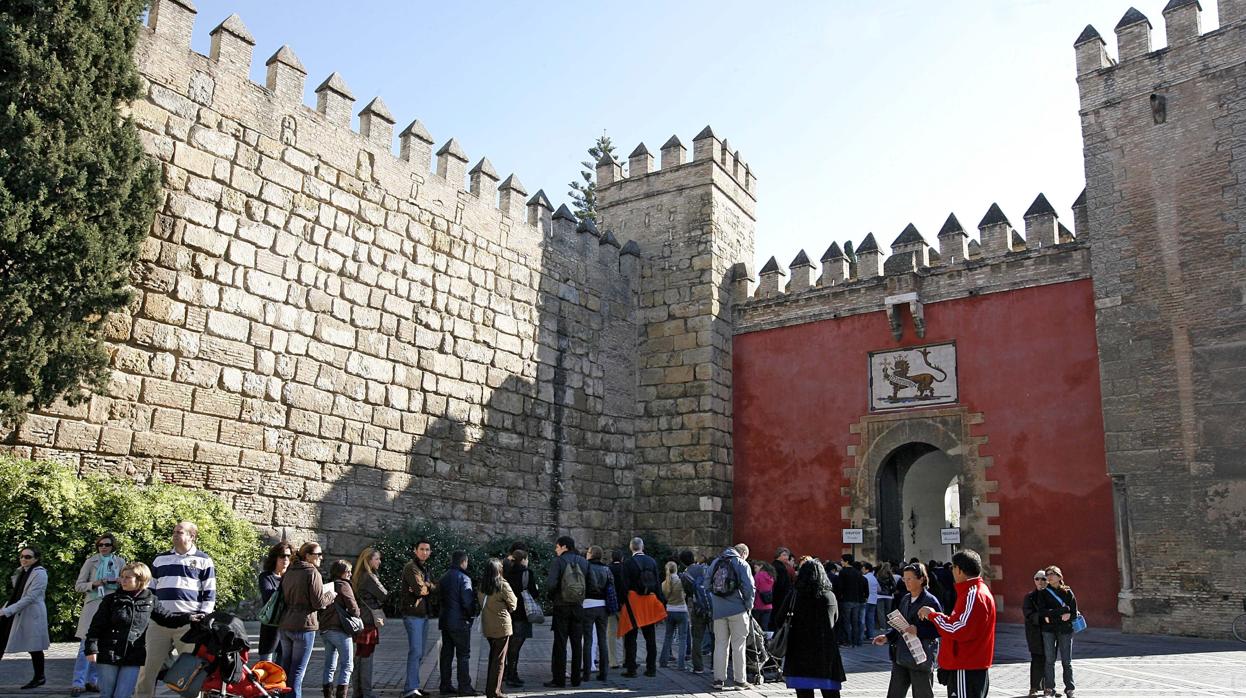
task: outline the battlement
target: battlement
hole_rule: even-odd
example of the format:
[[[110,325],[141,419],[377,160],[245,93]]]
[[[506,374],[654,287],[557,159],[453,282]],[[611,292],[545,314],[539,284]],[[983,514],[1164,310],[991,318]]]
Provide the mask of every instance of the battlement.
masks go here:
[[[891,310],[893,296],[909,294],[924,303],[1089,277],[1088,247],[1081,229],[1079,237],[1058,221],[1057,213],[1041,192],[1024,214],[1024,234],[1016,229],[998,205],[993,203],[978,224],[979,240],[971,240],[954,213],[948,216],[937,235],[938,249],[931,245],[911,222],[890,244],[891,255],[885,255],[871,232],[851,254],[849,245],[832,242],[820,259],[821,273],[802,249],[784,271],[774,256],[759,271],[756,291],[751,288],[752,277],[745,265],[735,266],[732,282],[738,333],[880,310]],[[1074,205],[1074,217],[1080,219],[1084,198],[1079,196]]]
[[[524,256],[537,257],[552,250],[581,256],[585,264],[611,259],[617,269],[620,245],[593,238],[599,245],[582,244],[573,224],[567,230],[556,226],[550,201],[540,190],[531,198],[515,173],[502,179],[486,156],[469,168],[471,160],[456,138],[450,138],[434,152],[434,139],[418,118],[397,132],[398,152],[393,151],[396,119],[379,95],[358,111],[358,131],[350,127],[356,99],[342,74],[333,72],[315,87],[315,108],[304,103],[307,71],[290,46],[283,46],[264,62],[268,70],[263,86],[250,80],[255,40],[238,14],[231,15],[212,30],[209,56],[191,50],[191,39],[197,12],[191,0],[154,0],[136,54],[141,74],[150,81],[149,100],[179,119],[202,122],[200,107],[216,112],[246,143],[263,151],[259,175],[268,180],[268,170],[307,174],[367,198],[388,195],[448,219]],[[233,156],[231,145],[221,139],[219,157]],[[298,176],[288,182],[297,195]]]
[[[1246,43],[1241,36],[1246,30],[1246,0],[1218,0],[1219,28],[1203,33],[1202,7],[1199,0],[1171,0],[1162,11],[1166,41],[1165,47],[1153,48],[1151,20],[1131,6],[1114,28],[1117,40],[1117,57],[1111,56],[1103,38],[1093,25],[1087,25],[1074,43],[1077,74],[1083,112],[1136,95],[1151,93],[1153,113],[1158,124],[1167,119],[1167,97],[1163,92],[1169,86],[1224,67],[1246,62]]]
[[[731,199],[750,219],[754,219],[757,194],[757,176],[738,150],[733,150],[729,141],[718,137],[709,125],[692,139],[693,151],[691,160],[687,160],[687,150],[676,134],[672,136],[660,147],[660,167],[643,141],[629,154],[626,173],[622,164],[607,154],[597,163],[596,170],[598,190],[607,206],[710,183]]]

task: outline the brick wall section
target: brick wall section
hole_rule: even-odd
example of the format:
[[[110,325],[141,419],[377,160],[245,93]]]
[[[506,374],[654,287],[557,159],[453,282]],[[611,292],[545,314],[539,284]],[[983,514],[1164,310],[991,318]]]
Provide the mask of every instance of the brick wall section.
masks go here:
[[[1240,424],[1246,398],[1246,309],[1243,304],[1246,149],[1241,138],[1246,127],[1246,34],[1241,1],[1220,2],[1221,28],[1199,37],[1192,22],[1169,16],[1169,47],[1148,53],[1145,43],[1110,66],[1099,40],[1078,41],[1079,76],[1108,467],[1116,485],[1118,532],[1124,579],[1120,605],[1127,631],[1225,634],[1227,627],[1208,627],[1208,620],[1240,613],[1241,588],[1237,581],[1246,551],[1246,432]],[[1197,4],[1188,4],[1175,12],[1197,14]]]
[[[155,26],[143,33],[137,55],[146,95],[129,108],[148,151],[164,169],[159,215],[134,272],[134,303],[107,323],[113,375],[107,394],[78,409],[61,407],[31,416],[8,443],[20,453],[70,462],[86,473],[112,473],[212,490],[265,530],[297,541],[318,536],[333,554],[354,555],[372,533],[411,517],[429,517],[482,534],[571,535],[611,545],[630,529],[636,325],[632,298],[637,259],[535,211],[530,226],[521,200],[497,202],[496,177],[465,192],[463,160],[449,153],[438,163],[445,176],[434,175],[422,127],[402,135],[402,157],[392,155],[392,120],[381,107],[361,116],[367,136],[349,130],[350,102],[339,83],[320,91],[321,112],[303,106],[303,78],[291,53],[282,54],[267,89],[248,81],[250,46],[238,21],[214,31],[212,58],[188,50],[193,11],[167,0],[152,11]]]
[[[679,165],[665,159],[661,170],[613,182],[599,188],[599,206],[605,226],[621,236],[636,239],[644,251],[638,305],[641,333],[638,348],[638,417],[636,421],[636,529],[655,532],[675,546],[714,550],[730,542],[731,529],[732,459],[731,365],[732,309],[730,286],[732,265],[752,259],[755,189],[751,176],[736,166],[735,157],[724,159],[724,149],[717,139],[704,131],[694,144],[694,160]]]

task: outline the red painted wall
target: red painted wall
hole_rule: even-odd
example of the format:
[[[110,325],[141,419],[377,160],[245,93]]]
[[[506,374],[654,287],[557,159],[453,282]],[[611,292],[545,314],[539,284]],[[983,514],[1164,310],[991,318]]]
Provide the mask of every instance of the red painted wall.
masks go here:
[[[1088,279],[925,305],[926,336],[918,340],[906,312],[904,338],[898,343],[892,338],[885,313],[878,312],[741,335],[734,338],[734,533],[766,559],[778,544],[820,556],[841,554],[840,529],[849,526],[841,517],[843,469],[852,465],[846,448],[857,441],[848,428],[869,413],[868,352],[952,340],[957,341],[960,403],[986,420],[971,433],[989,437],[979,452],[994,459],[986,478],[999,482],[999,491],[987,500],[1000,502],[1000,535],[990,539],[1002,551],[990,559],[1003,570],[1003,580],[989,580],[996,594],[1003,594],[1002,620],[1020,623],[1020,601],[1032,587],[1033,572],[1052,563],[1061,567],[1091,625],[1120,627],[1116,606],[1119,590],[1111,486],[1106,470],[1092,285]]]

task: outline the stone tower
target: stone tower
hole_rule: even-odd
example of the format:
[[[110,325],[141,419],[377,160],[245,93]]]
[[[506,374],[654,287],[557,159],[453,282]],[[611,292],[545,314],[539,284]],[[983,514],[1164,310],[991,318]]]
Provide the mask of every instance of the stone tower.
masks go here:
[[[1131,7],[1116,27],[1119,60],[1111,59],[1098,32],[1089,25],[1075,43],[1087,185],[1085,205],[1091,242],[1108,470],[1113,480],[1122,585],[1119,603],[1126,631],[1159,632],[1191,627],[1240,610],[1240,567],[1246,548],[1243,521],[1246,497],[1246,432],[1240,419],[1246,396],[1246,308],[1243,304],[1246,207],[1246,152],[1241,135],[1246,128],[1246,0],[1219,0],[1220,28],[1203,34],[1198,0],[1171,0],[1163,11],[1167,46],[1153,47],[1151,21]]]
[[[732,453],[732,281],[736,266],[753,258],[756,180],[741,156],[707,127],[694,138],[692,160],[676,136],[661,147],[660,169],[643,143],[630,154],[626,178],[620,165],[607,156],[597,166],[600,224],[621,238],[639,242],[642,258],[638,299],[638,397],[636,431],[635,529],[652,532],[676,546],[710,548],[727,544],[731,533]]]

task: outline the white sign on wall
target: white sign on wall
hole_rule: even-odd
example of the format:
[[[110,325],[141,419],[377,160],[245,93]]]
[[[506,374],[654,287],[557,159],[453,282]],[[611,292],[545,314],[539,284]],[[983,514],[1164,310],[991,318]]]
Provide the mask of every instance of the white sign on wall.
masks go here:
[[[863,529],[856,528],[854,529],[842,529],[842,539],[844,544],[859,544],[863,543]]]
[[[912,408],[954,403],[958,401],[956,346],[954,342],[870,353],[870,386],[872,411]]]
[[[961,543],[961,532],[959,528],[944,528],[940,530],[942,544],[947,545],[955,545]]]

